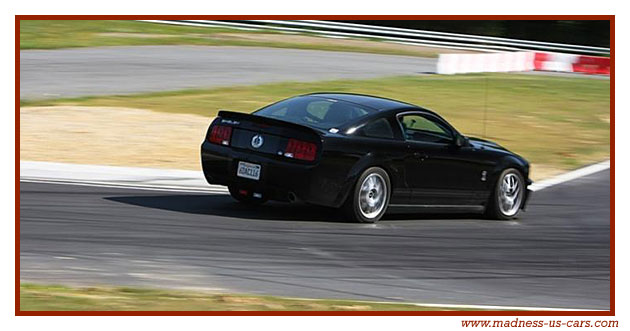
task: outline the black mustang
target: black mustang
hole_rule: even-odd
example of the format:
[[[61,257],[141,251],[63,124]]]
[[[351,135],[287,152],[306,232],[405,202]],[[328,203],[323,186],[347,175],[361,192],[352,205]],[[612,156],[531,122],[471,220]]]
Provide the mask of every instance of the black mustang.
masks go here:
[[[267,106],[251,114],[221,111],[209,127],[206,138],[201,147],[202,166],[207,181],[212,184],[227,185],[232,196],[237,200],[250,203],[260,203],[269,199],[289,202],[300,201],[319,205],[343,208],[351,219],[362,222],[377,222],[389,207],[418,208],[433,211],[476,211],[497,219],[513,219],[524,206],[529,194],[529,165],[526,160],[494,143],[480,139],[465,137],[436,113],[414,105],[388,99],[365,95],[332,93],[317,93],[294,97]]]

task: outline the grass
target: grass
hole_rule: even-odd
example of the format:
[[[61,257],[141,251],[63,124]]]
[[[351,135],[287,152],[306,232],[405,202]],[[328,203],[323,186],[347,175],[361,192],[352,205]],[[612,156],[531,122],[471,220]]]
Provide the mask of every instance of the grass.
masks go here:
[[[609,98],[610,82],[606,80],[514,74],[473,74],[452,76],[409,76],[362,80],[342,80],[307,83],[280,83],[199,90],[190,90],[119,96],[107,96],[57,100],[21,101],[21,106],[68,105],[129,107],[150,109],[155,111],[194,114],[209,117],[216,115],[218,109],[226,109],[249,112],[270,103],[290,96],[318,91],[333,91],[371,94],[400,100],[424,106],[438,112],[465,134],[482,137],[484,131],[483,118],[486,110],[486,137],[497,142],[529,159],[532,163],[560,169],[570,169],[607,158],[609,154],[610,127],[609,122]]]
[[[404,55],[428,57],[436,57],[438,53],[434,50],[418,47],[417,49],[408,47],[367,40],[360,42],[356,40],[344,41],[326,38],[315,38],[311,35],[289,35],[267,31],[247,31],[216,27],[205,27],[181,26],[143,22],[118,20],[22,20],[20,24],[20,49],[50,49],[80,47],[150,45],[198,45],[221,46],[253,46],[357,52]],[[265,38],[254,38],[257,36]]]
[[[25,20],[20,22],[20,49],[47,49],[79,47],[139,45],[199,44],[213,44],[211,39],[207,38],[213,34],[234,31],[230,29],[177,26],[132,21],[80,20]]]
[[[20,310],[25,311],[279,311],[421,311],[454,310],[462,309],[445,309],[414,305],[409,304],[381,303],[347,300],[309,299],[301,299],[266,296],[209,293],[188,291],[121,287],[85,287],[81,288],[32,284],[20,284]]]

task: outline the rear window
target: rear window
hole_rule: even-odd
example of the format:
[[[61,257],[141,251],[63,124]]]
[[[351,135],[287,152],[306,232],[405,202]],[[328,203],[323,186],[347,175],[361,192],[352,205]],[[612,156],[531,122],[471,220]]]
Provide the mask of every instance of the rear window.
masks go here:
[[[375,111],[374,109],[362,107],[358,105],[337,100],[308,96],[303,96],[284,100],[261,109],[255,112],[255,115],[282,120],[308,126],[327,130],[334,127],[339,127],[354,120],[367,115]]]

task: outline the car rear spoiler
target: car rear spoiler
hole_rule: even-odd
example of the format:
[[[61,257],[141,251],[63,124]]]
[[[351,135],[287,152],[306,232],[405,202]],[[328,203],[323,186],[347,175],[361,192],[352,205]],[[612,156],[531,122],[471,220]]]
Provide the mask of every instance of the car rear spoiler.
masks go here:
[[[217,117],[223,124],[228,124],[234,126],[241,126],[241,124],[247,127],[251,125],[259,128],[272,127],[297,131],[310,135],[315,135],[319,138],[321,135],[321,131],[307,126],[271,118],[260,116],[244,113],[225,110],[220,110]]]

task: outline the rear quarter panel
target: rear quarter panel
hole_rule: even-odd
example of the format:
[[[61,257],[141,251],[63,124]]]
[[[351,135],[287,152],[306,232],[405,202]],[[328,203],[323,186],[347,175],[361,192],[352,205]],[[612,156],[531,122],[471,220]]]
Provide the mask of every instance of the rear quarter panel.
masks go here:
[[[392,202],[402,203],[408,194],[404,177],[404,158],[406,151],[406,147],[403,141],[394,140],[335,135],[323,138],[323,152],[319,167],[320,175],[316,185],[323,185],[331,187],[331,192],[338,191],[333,201],[334,206],[341,206],[350,193],[359,176],[368,168],[377,166],[383,168],[389,175],[392,187]]]

